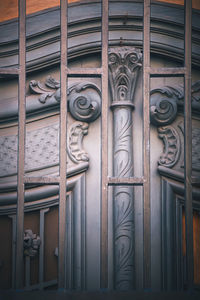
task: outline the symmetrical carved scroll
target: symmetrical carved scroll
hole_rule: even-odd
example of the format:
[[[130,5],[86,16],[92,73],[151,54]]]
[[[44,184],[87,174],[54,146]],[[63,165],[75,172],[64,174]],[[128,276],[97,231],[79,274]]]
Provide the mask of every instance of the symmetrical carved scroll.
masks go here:
[[[68,148],[67,146],[69,156],[73,162],[78,163],[81,161],[89,161],[89,159],[88,155],[82,148],[82,140],[84,135],[87,135],[88,131],[88,127],[89,127],[87,123],[78,122],[74,122],[76,123],[73,123],[69,130],[68,141]]]
[[[163,140],[164,144],[164,153],[162,154],[158,163],[161,165],[168,167],[173,167],[177,162],[180,156],[181,147],[180,138],[177,131],[172,126],[169,126],[165,127],[159,127],[158,129],[159,137]]]
[[[184,103],[184,89],[182,85],[178,86],[166,86],[152,90],[151,93],[150,114],[151,112],[151,123],[157,126],[163,126],[171,124],[175,120],[177,112],[178,106],[183,107]],[[192,85],[192,106],[194,113],[200,113],[200,81],[198,81]]]
[[[120,48],[111,48],[109,51],[109,80],[111,91],[113,114],[113,126],[114,136],[113,141],[114,145],[113,150],[113,166],[114,176],[120,178],[133,176],[132,134],[132,116],[133,100],[139,68],[141,67],[141,52],[137,49],[129,47],[122,47]],[[131,187],[118,186],[114,188],[113,192],[114,220],[114,285],[116,289],[127,290],[133,288],[134,284],[134,209],[133,188]]]
[[[33,257],[37,255],[38,253],[39,248],[41,243],[40,237],[37,235],[33,233],[31,229],[26,229],[24,233],[24,255],[26,256]]]
[[[68,96],[68,102],[69,110],[71,114],[76,120],[86,122],[91,122],[95,120],[99,117],[101,110],[101,102],[100,91],[98,87],[94,84],[90,82],[81,82],[70,85],[67,92]],[[38,99],[43,104],[50,98],[56,99],[54,100],[60,103],[60,82],[49,76],[46,80],[44,84],[40,83],[39,81],[33,80],[29,84],[31,92],[35,93],[40,95]]]

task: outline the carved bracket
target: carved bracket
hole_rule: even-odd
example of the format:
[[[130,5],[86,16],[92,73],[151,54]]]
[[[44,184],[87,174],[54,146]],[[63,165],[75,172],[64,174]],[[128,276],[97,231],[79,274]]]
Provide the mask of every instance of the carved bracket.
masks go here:
[[[79,121],[87,122],[91,122],[96,120],[99,116],[101,112],[101,96],[99,88],[93,83],[89,82],[81,82],[75,83],[68,87],[67,96],[68,94],[68,107],[69,111],[74,118]],[[31,93],[39,94],[38,101],[44,105],[49,98],[53,99],[59,103],[61,98],[60,93],[60,82],[54,79],[53,77],[49,76],[46,80],[44,84],[38,81],[34,80],[30,81],[29,85]]]
[[[68,146],[67,148],[69,157],[70,157],[73,162],[78,163],[81,161],[89,161],[89,157],[87,153],[82,149],[82,142],[84,135],[87,135],[89,125],[86,123],[78,122],[76,122],[72,124],[69,130],[68,139]]]
[[[26,229],[24,233],[24,254],[25,256],[34,257],[38,254],[39,246],[40,248],[41,241],[39,236],[33,233],[31,229]]]
[[[160,161],[159,159],[158,164],[164,166],[169,167],[173,167],[177,162],[180,156],[181,145],[180,138],[177,132],[172,126],[167,126],[169,127],[160,127],[158,128],[159,138],[161,138],[163,140],[164,144],[164,152],[160,157]]]
[[[184,103],[184,90],[183,86],[164,86],[166,87],[157,88],[151,91],[150,106],[150,111],[151,123],[158,127],[158,136],[163,140],[164,146],[163,154],[161,156],[158,162],[159,165],[164,166],[170,168],[177,164],[181,156],[181,152],[183,140],[182,141],[180,130],[180,126],[166,126],[173,122],[176,118],[178,109],[183,109]],[[192,108],[194,114],[200,114],[200,81],[196,81],[192,86]]]

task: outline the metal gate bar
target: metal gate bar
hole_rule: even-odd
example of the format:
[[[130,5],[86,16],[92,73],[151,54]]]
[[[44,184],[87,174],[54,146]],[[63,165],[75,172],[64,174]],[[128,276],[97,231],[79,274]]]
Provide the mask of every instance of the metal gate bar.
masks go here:
[[[145,180],[143,193],[144,197],[143,201],[144,209],[144,262],[144,289],[150,288],[151,284],[151,240],[150,203],[150,124],[149,105],[150,83],[150,77],[148,72],[150,65],[150,0],[144,0],[143,27],[143,136],[144,140],[143,145],[143,173]]]
[[[108,127],[108,70],[108,13],[109,9],[108,4],[109,6],[108,0],[102,0],[102,117],[101,126],[102,146],[101,144],[102,153],[101,151],[102,167],[101,172],[102,176],[101,183],[102,187],[101,192],[102,201],[101,214],[101,288],[108,288],[108,178],[107,180],[108,172],[108,135],[107,131]]]
[[[60,142],[59,146],[60,154],[59,168],[60,172],[59,200],[59,226],[58,249],[58,288],[65,288],[65,270],[66,266],[65,262],[65,258],[66,230],[66,176],[67,154],[66,149],[67,127],[67,74],[66,70],[67,58],[67,16],[67,0],[60,0],[61,34],[61,41],[60,46],[61,50],[60,63],[61,101],[60,104]]]
[[[16,259],[15,278],[16,288],[18,289],[23,288],[23,277],[24,261],[23,257],[24,255],[23,251],[24,231],[24,171],[25,149],[25,133],[26,95],[26,39],[26,0],[18,0],[19,14],[19,76],[18,99],[18,165],[17,167],[18,177],[17,194],[18,195],[17,202],[17,208],[16,231]]]
[[[187,281],[187,285],[190,290],[193,286],[194,272],[193,249],[193,219],[192,196],[192,185],[191,181],[192,171],[192,129],[191,106],[191,65],[192,43],[192,0],[185,0],[185,54],[185,68],[186,68],[184,80],[184,89],[185,94],[184,109],[184,173],[185,195],[185,212],[186,234],[186,259]]]
[[[105,289],[108,285],[108,212],[107,199],[108,185],[144,185],[144,288],[149,288],[151,285],[151,252],[150,205],[150,130],[149,107],[150,77],[172,76],[184,76],[185,93],[184,114],[184,126],[185,130],[184,147],[184,164],[186,220],[186,247],[187,279],[188,289],[193,287],[194,268],[193,255],[193,222],[192,199],[192,159],[191,155],[192,151],[192,129],[191,106],[191,43],[192,29],[191,25],[192,9],[192,0],[185,1],[185,66],[178,68],[154,68],[150,67],[150,0],[144,0],[143,43],[143,93],[144,97],[143,106],[144,117],[143,128],[144,145],[143,158],[143,169],[144,177],[138,178],[133,177],[127,178],[122,178],[108,177],[108,159],[107,155],[108,145],[108,132],[107,134],[108,122],[107,118],[108,110],[108,9],[109,0],[102,0],[102,68],[75,68],[71,69],[67,67],[67,0],[61,0],[61,93],[60,116],[60,176],[44,177],[24,177],[25,147],[26,95],[25,91],[26,81],[26,32],[25,27],[26,17],[25,0],[19,0],[18,6],[19,12],[19,68],[0,68],[0,74],[11,74],[19,76],[18,105],[19,112],[18,123],[18,190],[16,230],[16,261],[15,284],[16,289],[23,288],[23,270],[24,266],[23,253],[24,217],[24,184],[30,184],[34,183],[43,184],[59,184],[60,197],[59,210],[59,257],[58,270],[59,278],[58,282],[59,288],[65,288],[65,234],[66,212],[66,146],[67,124],[67,77],[87,76],[98,77],[102,77],[102,150],[101,154],[102,162],[102,188],[101,227],[101,287]]]

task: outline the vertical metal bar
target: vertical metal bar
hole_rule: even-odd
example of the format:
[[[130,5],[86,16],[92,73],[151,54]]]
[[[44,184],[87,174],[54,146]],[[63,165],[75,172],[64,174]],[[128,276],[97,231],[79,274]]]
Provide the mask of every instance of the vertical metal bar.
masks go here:
[[[187,280],[188,288],[191,289],[193,285],[194,270],[193,253],[193,220],[192,197],[192,186],[191,182],[192,168],[192,129],[191,106],[191,59],[192,47],[191,43],[192,31],[192,0],[186,0],[185,3],[185,66],[186,70],[184,79],[185,91],[184,116],[184,130],[185,134],[184,139],[184,162],[185,194],[185,199],[186,215],[185,219],[186,223],[186,254],[187,276]]]
[[[24,170],[25,148],[25,104],[26,99],[25,95],[26,73],[26,37],[25,25],[26,9],[25,0],[19,0],[19,79],[18,102],[18,111],[19,109],[18,117],[18,183],[17,192],[18,196],[17,203],[17,209],[16,232],[16,259],[15,280],[15,284],[18,289],[23,287],[23,271],[24,267],[23,252],[24,225]]]
[[[143,135],[144,139],[143,150],[143,169],[145,181],[144,186],[144,288],[150,288],[151,282],[151,229],[150,224],[151,226],[150,217],[150,128],[149,105],[149,98],[150,80],[150,76],[148,70],[146,69],[150,67],[150,0],[144,0],[143,31],[143,98],[144,96],[143,103],[143,119],[144,117],[143,126]]]
[[[58,259],[58,287],[61,289],[65,287],[65,249],[66,227],[66,164],[67,160],[66,153],[66,146],[67,124],[67,80],[66,75],[67,53],[67,0],[61,0],[60,5],[61,29],[61,72],[60,76],[61,88],[60,116],[60,188],[59,211],[59,236]]]
[[[16,288],[15,287],[15,275],[16,259],[16,255],[15,257],[16,253],[16,215],[8,215],[8,217],[12,219],[12,289]]]
[[[44,275],[44,242],[45,240],[44,233],[45,227],[44,229],[45,223],[45,213],[46,213],[50,210],[49,208],[45,208],[40,210],[40,234],[41,244],[39,250],[39,285],[40,289],[43,289]]]
[[[108,0],[102,0],[102,117],[101,124],[102,146],[102,150],[101,154],[102,162],[102,187],[101,191],[102,195],[101,218],[101,288],[107,288],[108,284],[108,223],[108,204],[107,200],[108,194],[108,184],[107,180],[108,172],[108,159],[107,155],[108,151],[108,135],[107,131],[108,125],[108,115],[107,117],[108,111],[108,12],[109,8],[108,4]]]

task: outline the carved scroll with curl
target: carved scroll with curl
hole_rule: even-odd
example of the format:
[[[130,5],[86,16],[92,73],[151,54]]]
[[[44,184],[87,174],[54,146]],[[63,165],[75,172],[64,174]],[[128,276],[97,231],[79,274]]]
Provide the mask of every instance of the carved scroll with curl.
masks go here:
[[[74,83],[68,87],[67,95],[68,97],[68,109],[74,119],[84,122],[92,122],[96,120],[99,116],[101,112],[101,96],[99,88],[93,83],[89,82],[81,82],[77,83]],[[34,80],[30,81],[29,85],[31,92],[39,95],[38,100],[40,103],[45,104],[50,98],[54,100],[59,103],[61,98],[60,93],[60,82],[54,79],[53,77],[49,76],[46,80],[44,84],[38,81]]]
[[[172,122],[176,119],[177,112],[183,110],[184,104],[184,89],[181,85],[179,86],[166,86],[157,88],[151,91],[150,108],[151,123],[158,127],[158,136],[163,140],[164,146],[163,153],[160,158],[158,162],[159,165],[164,166],[170,168],[174,167],[178,162],[181,154],[181,150],[182,144],[180,138],[179,129],[176,125],[172,126]],[[200,81],[198,81],[192,85],[192,97],[191,101],[193,114],[200,115]]]
[[[184,105],[184,90],[183,86],[176,85],[178,86],[166,86],[157,88],[152,90],[151,92],[150,109],[151,123],[157,126],[163,126],[171,124],[175,120],[177,113],[178,109],[182,109]],[[192,86],[192,108],[194,113],[200,114],[200,81],[196,81]]]

